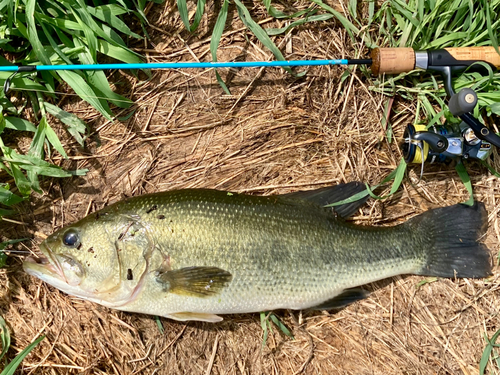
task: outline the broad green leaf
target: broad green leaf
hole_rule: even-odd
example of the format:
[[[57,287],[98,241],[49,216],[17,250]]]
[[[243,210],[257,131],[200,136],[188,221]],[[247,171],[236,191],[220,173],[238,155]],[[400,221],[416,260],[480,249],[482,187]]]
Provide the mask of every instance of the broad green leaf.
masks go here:
[[[105,41],[98,39],[98,51],[103,54],[110,57],[114,58],[123,62],[132,64],[137,63],[143,63],[142,59],[136,54],[127,49],[120,46],[117,46]]]
[[[66,159],[68,158],[68,157],[59,139],[54,131],[47,122],[45,117],[41,120],[45,120],[46,124],[46,137],[50,144]]]
[[[107,100],[117,106],[121,108],[128,108],[134,103],[126,98],[112,91],[109,85],[107,78],[105,74],[101,69],[97,71],[89,71],[84,73],[87,78],[87,82],[92,85],[94,90],[98,96]],[[94,60],[88,51],[82,51],[78,56],[81,64],[93,64]],[[83,46],[79,40],[75,38],[75,46]]]
[[[22,196],[26,198],[30,195],[31,191],[31,187],[30,183],[26,177],[22,172],[16,163],[11,163],[10,165],[13,178],[14,176],[15,183],[18,189]]]
[[[23,201],[23,198],[16,195],[6,188],[2,186],[0,186],[0,203],[5,205],[10,206],[17,204]]]
[[[13,215],[13,214],[17,212],[13,210],[9,210],[0,208],[0,217],[5,216]]]
[[[46,91],[45,87],[42,85],[32,81],[32,80],[25,78],[21,77],[17,77],[13,79],[12,78],[10,90],[35,91]],[[0,85],[1,84],[5,83],[0,81]]]
[[[98,27],[95,23],[91,18],[89,13],[88,13],[86,5],[77,0],[80,6],[75,9],[71,6],[71,11],[73,15],[76,20],[80,25],[83,31],[87,43],[87,47],[89,52],[92,57],[92,61],[97,62],[97,45],[96,28],[90,28],[93,26]]]
[[[84,122],[75,115],[65,111],[56,106],[49,103],[44,103],[45,107],[48,113],[49,113],[57,118],[66,125],[68,126],[67,130],[83,148],[84,145],[82,136],[86,131],[86,126]]]
[[[32,173],[54,177],[69,177],[73,175],[84,175],[87,170],[66,171],[59,167],[43,160],[36,156],[28,154],[29,155],[23,155],[19,154],[14,150],[3,147],[4,157],[0,157],[0,160],[5,160],[10,162],[8,163],[16,163],[20,168]],[[36,187],[37,180],[28,174],[28,178],[32,184],[32,189],[34,183]]]
[[[54,30],[54,28],[50,26],[48,27],[41,22],[40,24],[45,35],[50,44],[53,49],[59,56],[64,62],[66,64],[72,64],[71,60],[68,57],[59,47],[57,43],[54,39],[52,35]],[[38,21],[38,19],[40,17],[36,17]]]
[[[6,128],[7,128],[20,131],[27,131],[34,132],[36,131],[36,127],[30,122],[26,120],[20,118],[8,116],[6,117],[5,118]]]
[[[108,24],[112,27],[121,32],[125,34],[138,39],[142,39],[141,36],[131,31],[127,24],[116,16],[127,13],[127,11],[121,7],[115,4],[107,4],[105,5],[101,5],[94,8],[89,6],[87,9],[90,14],[104,22]]]
[[[109,107],[106,101],[99,99],[96,94],[92,89],[83,79],[83,78],[76,73],[71,71],[60,71],[59,74],[73,89],[82,99],[86,101],[99,111],[107,120],[112,120],[113,116]]]
[[[43,145],[44,147],[46,129],[47,125],[46,119],[47,118],[43,117],[38,126],[29,149],[29,154],[36,157],[40,159],[44,159]]]

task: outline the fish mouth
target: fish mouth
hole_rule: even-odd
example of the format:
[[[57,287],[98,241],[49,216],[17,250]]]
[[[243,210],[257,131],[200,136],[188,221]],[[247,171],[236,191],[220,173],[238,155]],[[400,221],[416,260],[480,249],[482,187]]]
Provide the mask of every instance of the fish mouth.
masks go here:
[[[23,265],[23,269],[29,274],[43,279],[42,275],[48,275],[59,278],[64,281],[67,282],[65,275],[60,264],[55,257],[52,256],[52,252],[47,246],[42,243],[40,246],[40,248],[42,255],[35,256],[31,255],[24,260]]]
[[[42,255],[37,257],[33,257],[32,255],[25,259],[25,262],[29,263],[33,263],[41,265],[46,265],[50,263],[47,257],[46,257]]]

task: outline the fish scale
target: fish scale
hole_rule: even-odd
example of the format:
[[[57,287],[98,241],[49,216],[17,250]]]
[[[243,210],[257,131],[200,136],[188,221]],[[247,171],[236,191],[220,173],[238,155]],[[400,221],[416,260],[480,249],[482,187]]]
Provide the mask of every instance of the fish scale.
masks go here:
[[[31,260],[24,262],[26,271],[72,294],[121,310],[159,315],[181,320],[219,321],[217,314],[255,312],[283,308],[334,308],[364,297],[364,291],[350,289],[370,282],[401,274],[419,274],[443,276],[476,277],[486,276],[490,269],[487,249],[476,241],[485,229],[486,212],[481,204],[470,207],[459,205],[432,210],[394,227],[375,227],[357,226],[339,217],[332,209],[320,207],[314,198],[301,199],[300,195],[286,196],[254,196],[213,190],[191,189],[159,193],[131,198],[105,208],[49,236],[40,248],[49,260],[50,266]],[[69,271],[63,261],[68,257],[82,265],[84,276],[78,286],[65,287],[64,278]],[[96,255],[63,245],[69,230],[76,231],[82,248],[92,247]],[[102,274],[107,263],[107,279]]]

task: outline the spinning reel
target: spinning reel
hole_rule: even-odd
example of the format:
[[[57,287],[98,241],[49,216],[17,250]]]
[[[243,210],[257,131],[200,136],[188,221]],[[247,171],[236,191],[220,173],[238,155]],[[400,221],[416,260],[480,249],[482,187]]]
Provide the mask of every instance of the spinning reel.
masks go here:
[[[467,69],[481,72],[485,68],[481,66],[467,65],[459,66],[451,64],[447,65],[449,56],[444,52],[441,56],[433,53],[442,51],[429,52],[427,59],[423,61],[422,68],[440,73],[443,78],[444,84],[448,99],[448,107],[453,115],[458,117],[463,121],[458,125],[450,124],[428,127],[421,125],[409,125],[404,131],[402,149],[406,163],[422,164],[422,171],[425,162],[430,163],[438,162],[449,163],[454,160],[458,162],[464,159],[484,160],[491,154],[492,146],[500,147],[500,138],[483,125],[472,113],[477,103],[477,94],[471,88],[465,88],[455,93],[452,86],[452,74],[462,72]]]

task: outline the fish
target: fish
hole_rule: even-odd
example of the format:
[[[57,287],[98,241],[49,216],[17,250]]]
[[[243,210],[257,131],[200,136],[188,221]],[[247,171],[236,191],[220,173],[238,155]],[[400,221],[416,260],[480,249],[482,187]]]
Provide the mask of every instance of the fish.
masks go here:
[[[40,245],[41,257],[27,257],[22,265],[25,271],[68,294],[118,310],[162,316],[180,321],[219,322],[224,314],[247,313],[286,309],[300,310],[304,309],[323,310],[337,309],[366,297],[368,293],[360,286],[379,280],[406,274],[452,278],[483,278],[491,274],[489,249],[480,241],[487,228],[487,213],[483,203],[476,202],[471,206],[460,204],[429,210],[395,226],[359,226],[345,218],[357,211],[367,198],[347,204],[345,199],[367,189],[360,181],[330,187],[281,195],[258,196],[208,189],[189,189],[169,191],[133,197],[113,204],[51,234]],[[328,207],[334,202],[345,203],[336,207]]]

